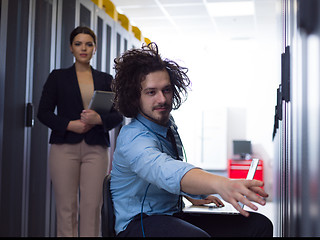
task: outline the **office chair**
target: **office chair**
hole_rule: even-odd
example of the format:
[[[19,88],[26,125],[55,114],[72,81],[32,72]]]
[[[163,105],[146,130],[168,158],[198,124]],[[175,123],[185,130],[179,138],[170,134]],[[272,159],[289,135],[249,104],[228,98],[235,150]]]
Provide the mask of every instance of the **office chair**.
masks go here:
[[[101,211],[101,225],[102,237],[113,237],[115,236],[115,232],[114,228],[115,224],[115,220],[113,204],[111,196],[110,186],[110,182],[111,176],[110,174],[105,177],[103,184],[103,203]]]

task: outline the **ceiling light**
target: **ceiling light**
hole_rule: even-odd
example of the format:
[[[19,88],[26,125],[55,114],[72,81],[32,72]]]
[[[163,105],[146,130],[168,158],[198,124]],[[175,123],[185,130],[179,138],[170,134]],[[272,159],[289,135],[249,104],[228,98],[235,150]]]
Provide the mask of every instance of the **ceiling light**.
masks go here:
[[[218,2],[206,3],[207,8],[210,15],[211,16],[215,17],[232,16],[239,16],[254,15],[254,5],[253,1],[245,1],[241,2]]]

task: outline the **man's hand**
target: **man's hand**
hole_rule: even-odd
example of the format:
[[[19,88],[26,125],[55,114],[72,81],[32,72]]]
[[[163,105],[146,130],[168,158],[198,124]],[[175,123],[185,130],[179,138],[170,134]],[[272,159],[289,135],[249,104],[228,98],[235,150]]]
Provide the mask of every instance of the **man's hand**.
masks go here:
[[[252,209],[256,211],[258,207],[254,205],[251,201],[257,202],[261,205],[265,205],[266,201],[262,198],[268,197],[268,194],[262,189],[263,183],[262,181],[254,180],[232,180],[228,179],[227,181],[222,181],[222,185],[219,191],[220,196],[226,201],[233,205],[240,213],[245,216],[249,216],[248,212],[242,209],[242,207],[237,203],[240,202]]]
[[[196,206],[212,203],[216,204],[217,207],[223,207],[224,205],[222,201],[217,197],[210,195],[207,198],[203,199],[195,199],[185,196],[193,205],[198,205]]]

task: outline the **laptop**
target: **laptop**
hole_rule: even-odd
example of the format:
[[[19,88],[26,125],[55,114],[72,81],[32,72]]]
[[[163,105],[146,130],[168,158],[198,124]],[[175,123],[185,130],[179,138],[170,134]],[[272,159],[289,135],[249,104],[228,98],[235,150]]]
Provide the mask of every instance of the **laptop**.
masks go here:
[[[184,207],[182,211],[186,213],[197,213],[218,214],[239,214],[239,212],[229,203],[223,200],[217,193],[213,195],[219,198],[220,198],[224,205],[223,207],[219,207],[214,204],[215,203],[206,204],[198,206],[192,205],[193,204]],[[254,176],[258,166],[259,160],[258,158],[253,158],[250,166],[248,172],[246,179],[251,180],[252,180]],[[238,204],[243,208],[245,206],[241,203]]]

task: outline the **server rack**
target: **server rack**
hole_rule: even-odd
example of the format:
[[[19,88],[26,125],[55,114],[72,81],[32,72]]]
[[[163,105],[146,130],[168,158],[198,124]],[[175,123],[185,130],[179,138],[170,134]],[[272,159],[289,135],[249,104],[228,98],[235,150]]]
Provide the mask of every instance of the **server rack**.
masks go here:
[[[281,82],[279,86],[280,94],[280,100],[276,106],[274,140],[276,149],[275,156],[275,199],[277,212],[276,225],[276,236],[285,237],[309,237],[320,236],[319,220],[320,212],[320,188],[319,165],[320,128],[319,124],[320,108],[320,75],[319,71],[320,57],[320,27],[318,15],[320,8],[320,0],[281,0],[282,21],[283,51],[281,55],[282,59],[282,69]]]
[[[39,122],[35,117],[44,82],[53,69],[72,66],[74,60],[69,48],[69,35],[73,28],[80,24],[90,26],[97,33],[99,53],[93,58],[91,63],[95,68],[114,74],[112,67],[117,48],[115,40],[116,34],[127,41],[127,47],[135,45],[140,48],[144,40],[134,38],[133,32],[124,30],[115,17],[111,17],[108,11],[112,3],[112,1],[68,0],[0,0],[0,48],[1,52],[0,77],[0,237],[41,237],[55,236],[55,209],[54,198],[47,163],[49,145],[48,141],[50,130]],[[113,130],[111,134],[111,155],[114,148],[117,132]],[[122,47],[118,53],[120,54],[127,49]]]

